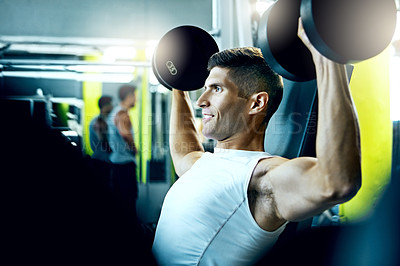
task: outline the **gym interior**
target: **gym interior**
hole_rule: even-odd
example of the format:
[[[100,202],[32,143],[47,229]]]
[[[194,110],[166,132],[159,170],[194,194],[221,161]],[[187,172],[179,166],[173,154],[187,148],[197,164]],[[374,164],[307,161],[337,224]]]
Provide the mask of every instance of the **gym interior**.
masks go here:
[[[90,182],[95,182],[81,166],[82,162],[94,154],[89,141],[89,123],[99,113],[98,100],[102,95],[110,95],[118,103],[118,88],[124,84],[136,84],[136,105],[130,112],[135,141],[139,151],[136,155],[138,189],[137,214],[150,239],[129,256],[120,250],[115,249],[110,263],[139,262],[154,232],[165,195],[177,179],[169,151],[169,121],[172,92],[155,76],[152,66],[154,53],[161,38],[171,29],[184,25],[193,25],[206,31],[217,43],[219,50],[236,47],[253,46],[263,49],[263,16],[273,5],[282,0],[85,0],[1,0],[0,5],[0,57],[1,137],[2,143],[1,176],[4,211],[2,218],[5,222],[3,244],[15,265],[22,261],[54,264],[75,262],[94,263],[101,253],[110,249],[100,245],[104,239],[111,239],[127,243],[129,239],[120,239],[104,232],[122,225],[124,217],[109,218],[112,212],[102,212],[101,206],[108,206],[105,198],[101,199],[102,205],[95,199],[99,196]],[[306,221],[295,223],[291,244],[266,259],[272,265],[287,265],[294,262],[315,265],[398,265],[400,243],[400,154],[400,0],[393,0],[396,7],[397,20],[390,34],[391,38],[380,52],[369,58],[346,63],[352,93],[360,124],[362,159],[362,187],[354,198]],[[315,139],[318,114],[315,107],[317,86],[315,79],[297,80],[283,77],[285,88],[282,103],[270,122],[266,132],[265,151],[289,158],[301,156],[315,156]],[[189,91],[191,96],[197,125],[201,127],[201,109],[194,104],[202,90]],[[37,123],[46,123],[61,139],[36,128]],[[204,137],[202,141],[206,151],[212,152],[216,142]],[[92,162],[90,167],[104,174],[103,166]],[[80,238],[87,228],[97,228],[87,236]],[[77,245],[83,249],[70,248]]]

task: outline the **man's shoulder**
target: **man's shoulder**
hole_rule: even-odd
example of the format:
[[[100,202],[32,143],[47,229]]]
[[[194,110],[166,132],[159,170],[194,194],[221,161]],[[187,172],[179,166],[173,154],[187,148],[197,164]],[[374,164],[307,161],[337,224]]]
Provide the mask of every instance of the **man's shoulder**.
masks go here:
[[[252,175],[252,177],[256,177],[256,178],[264,176],[271,170],[287,161],[288,161],[288,159],[280,156],[269,156],[271,157],[264,158],[259,161],[256,166]]]
[[[99,117],[99,115],[94,116],[91,120],[90,119],[89,126],[93,126],[95,124]]]
[[[115,112],[112,112],[108,117],[108,123],[114,124],[118,124],[124,122],[124,121],[128,121],[130,119],[129,114],[126,110],[120,109],[119,110],[115,110]]]
[[[289,159],[286,158],[281,156],[275,155],[271,155],[271,156],[261,159],[259,162],[260,165],[269,166],[274,166],[279,165],[289,160]]]
[[[118,110],[115,114],[115,119],[120,119],[129,118],[129,114],[127,110],[120,109],[122,110]]]

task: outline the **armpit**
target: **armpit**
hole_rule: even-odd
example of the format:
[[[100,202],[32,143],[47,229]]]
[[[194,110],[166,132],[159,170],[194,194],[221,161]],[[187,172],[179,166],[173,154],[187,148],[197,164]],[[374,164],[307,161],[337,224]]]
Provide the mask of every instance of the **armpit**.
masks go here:
[[[274,196],[272,185],[268,176],[268,172],[274,168],[287,161],[287,159],[280,157],[272,157],[260,161],[253,172],[250,182],[248,190],[249,207],[254,218],[258,225],[265,230],[269,231],[274,230],[280,226],[285,220],[281,218],[281,216],[278,211]]]

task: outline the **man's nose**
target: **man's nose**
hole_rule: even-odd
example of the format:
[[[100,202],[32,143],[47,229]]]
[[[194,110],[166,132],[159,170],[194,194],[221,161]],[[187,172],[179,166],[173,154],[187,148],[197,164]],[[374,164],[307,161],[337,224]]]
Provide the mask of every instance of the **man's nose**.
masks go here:
[[[209,102],[207,92],[206,90],[205,92],[203,92],[197,100],[196,103],[198,107],[203,108],[209,106]]]

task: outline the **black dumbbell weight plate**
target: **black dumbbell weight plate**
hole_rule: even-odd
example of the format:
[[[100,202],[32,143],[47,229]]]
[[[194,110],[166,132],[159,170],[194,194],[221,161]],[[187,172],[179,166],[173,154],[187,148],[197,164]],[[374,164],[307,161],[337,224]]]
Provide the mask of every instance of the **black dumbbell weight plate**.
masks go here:
[[[300,13],[306,33],[314,47],[322,54],[333,61],[344,64],[358,62],[372,57],[377,55],[385,49],[390,43],[393,36],[396,24],[396,6],[394,0],[336,0],[332,1],[310,0],[302,0]]]
[[[295,81],[307,81],[316,78],[314,63],[310,52],[297,35],[298,27],[298,21],[300,14],[300,0],[279,0],[265,12],[261,18],[258,31],[258,46],[261,50],[267,62],[275,72],[287,79]]]
[[[185,25],[173,29],[166,33],[160,40],[153,56],[152,66],[154,74],[160,83],[169,89],[173,88],[186,91],[195,90],[203,87],[208,74],[207,67],[208,60],[212,54],[218,52],[218,47],[212,36],[204,30],[196,26]]]

